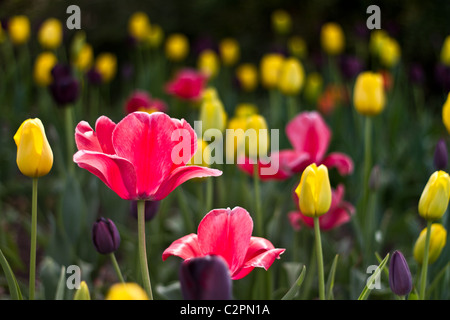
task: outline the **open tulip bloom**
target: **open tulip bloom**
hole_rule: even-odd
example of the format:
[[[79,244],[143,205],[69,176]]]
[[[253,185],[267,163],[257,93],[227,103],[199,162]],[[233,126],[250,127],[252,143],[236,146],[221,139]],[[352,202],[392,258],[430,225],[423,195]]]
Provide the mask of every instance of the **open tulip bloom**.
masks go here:
[[[222,257],[227,263],[232,281],[246,277],[255,267],[261,267],[267,270],[275,260],[286,250],[275,248],[269,240],[262,238],[252,236],[253,226],[253,221],[249,213],[244,209],[240,207],[236,207],[232,209],[215,209],[209,212],[202,220],[199,224],[197,234],[189,234],[173,242],[163,253],[162,257],[164,261],[170,256],[174,255],[186,260],[188,259],[210,255],[217,255]]]

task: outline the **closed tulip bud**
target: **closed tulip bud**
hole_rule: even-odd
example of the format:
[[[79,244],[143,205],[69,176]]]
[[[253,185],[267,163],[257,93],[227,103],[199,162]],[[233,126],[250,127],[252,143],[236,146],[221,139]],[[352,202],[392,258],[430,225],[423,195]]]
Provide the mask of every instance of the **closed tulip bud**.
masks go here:
[[[449,93],[445,102],[442,109],[442,119],[443,123],[446,128],[448,133],[450,133],[450,93]]]
[[[444,139],[440,139],[437,144],[435,149],[434,156],[434,165],[436,170],[445,170],[447,166],[448,160],[448,153],[446,144]]]
[[[205,90],[204,97],[200,109],[200,119],[202,123],[202,134],[204,135],[208,129],[217,129],[222,133],[225,129],[227,121],[227,115],[224,108],[223,104],[217,96],[216,90],[212,88],[207,88],[209,89]],[[205,137],[206,140],[209,140],[209,137]]]
[[[208,49],[201,52],[198,58],[197,66],[199,70],[200,71],[206,75],[210,79],[215,78],[219,72],[220,66],[219,58],[217,54],[212,50]]]
[[[140,42],[146,39],[151,29],[150,21],[146,13],[138,11],[140,12],[137,12],[133,13],[128,22],[128,31],[129,35],[130,35],[139,42]]]
[[[450,176],[445,172],[440,170],[433,173],[430,177],[421,195],[419,202],[418,209],[420,216],[427,220],[435,220],[439,219],[443,216],[447,209],[450,195]]]
[[[149,221],[153,219],[156,215],[159,209],[160,205],[160,201],[152,201],[149,200],[145,201],[145,221]],[[131,201],[130,208],[131,215],[136,219],[138,218],[137,205],[137,201]]]
[[[303,86],[305,76],[303,66],[299,60],[295,58],[287,58],[284,62],[281,68],[279,84],[279,88],[282,93],[286,95],[295,95],[299,93]]]
[[[145,291],[138,284],[134,283],[119,283],[112,285],[107,294],[105,298],[107,300],[149,300],[149,298]]]
[[[246,121],[246,127],[245,132],[246,136],[244,137],[245,149],[246,154],[252,159],[257,159],[263,156],[267,155],[269,148],[269,137],[268,126],[265,118],[261,115],[256,114],[248,117]]]
[[[240,48],[239,44],[237,40],[232,38],[225,38],[220,42],[219,46],[220,56],[222,61],[225,66],[233,66],[239,60],[240,56]]]
[[[179,273],[182,295],[185,300],[229,300],[232,298],[231,293],[232,286],[230,273],[227,264],[223,258],[219,256],[206,256],[186,260],[181,264]]]
[[[429,251],[428,264],[432,264],[437,260],[445,246],[447,237],[447,232],[443,225],[434,222],[431,226],[430,242]],[[423,264],[424,256],[425,245],[427,232],[427,228],[424,228],[421,232],[414,246],[413,253],[415,259],[419,264]]]
[[[189,52],[189,42],[186,36],[182,34],[177,33],[169,36],[166,41],[165,48],[166,57],[171,61],[178,62],[184,60],[187,56]]]
[[[116,73],[117,69],[117,59],[115,55],[111,53],[106,52],[98,55],[98,56],[95,63],[95,69],[102,75],[102,79],[103,83],[107,83],[111,81],[114,77]]]
[[[80,288],[75,292],[73,300],[91,300],[90,295],[89,289],[85,281],[82,281],[80,284]]]
[[[388,33],[384,30],[380,29],[376,29],[371,32],[370,36],[369,47],[372,54],[373,55],[377,57],[380,55],[384,41],[389,37]]]
[[[80,89],[80,85],[77,79],[73,76],[72,71],[69,65],[60,64],[56,64],[51,72],[53,80],[49,87],[53,97],[58,106],[64,107],[76,101],[79,97]]]
[[[399,296],[404,296],[410,293],[412,289],[412,278],[410,270],[406,260],[403,255],[400,251],[395,251],[392,256],[390,261],[389,270],[389,281],[390,287],[393,293]]]
[[[53,79],[51,72],[54,67],[57,63],[57,57],[51,52],[43,52],[37,56],[36,60],[34,65],[33,76],[35,82],[38,86],[45,87],[52,83]]]
[[[290,15],[287,11],[280,9],[275,11],[274,11],[271,16],[272,27],[276,33],[282,35],[287,34],[291,31],[292,25],[292,20]]]
[[[239,65],[236,70],[236,76],[240,87],[243,91],[248,92],[255,90],[258,84],[258,71],[255,65],[249,63],[246,63]]]
[[[14,45],[21,45],[27,42],[30,36],[30,22],[27,16],[22,15],[18,15],[11,18],[8,22],[8,29],[9,35],[11,40]]]
[[[368,116],[373,116],[377,115],[382,112],[385,106],[385,94],[383,76],[378,73],[367,72],[363,72],[359,74],[356,80],[353,97],[353,102],[356,109],[360,114]]]
[[[328,212],[331,205],[332,196],[330,183],[328,175],[328,170],[326,166],[322,165],[318,167],[314,163],[310,165],[303,171],[300,182],[295,191],[299,199],[299,206],[300,210],[305,216],[312,217],[318,217]]]
[[[89,44],[85,43],[81,47],[73,61],[73,65],[81,72],[85,72],[91,68],[93,63],[94,54],[92,46]]]
[[[321,33],[321,45],[323,49],[327,54],[332,55],[337,55],[341,53],[344,49],[345,45],[345,39],[343,31],[339,24],[331,22],[322,26]]]
[[[14,140],[17,147],[17,156],[16,160],[19,170],[26,176],[33,178],[37,178],[45,175],[49,173],[53,164],[53,153],[47,140],[44,127],[40,119],[36,118],[26,120],[23,122],[14,136]]]
[[[296,36],[292,36],[292,37],[288,39],[288,47],[289,53],[293,56],[297,57],[298,59],[302,59],[306,58],[307,54],[307,45],[305,41],[302,37]]]
[[[231,162],[238,159],[241,155],[245,154],[245,133],[247,121],[247,117],[234,117],[228,122],[227,131],[229,130],[234,134],[229,136],[227,134],[226,149],[226,156],[228,161]]]
[[[237,105],[234,113],[236,117],[241,118],[246,118],[252,115],[257,114],[258,114],[258,108],[256,105],[248,103],[241,103]]]
[[[154,24],[150,29],[150,31],[147,37],[147,40],[151,48],[159,48],[164,38],[164,32],[161,26]]]
[[[38,32],[38,40],[41,46],[45,49],[52,50],[58,48],[61,44],[63,36],[62,23],[58,19],[54,18],[50,18],[45,20]]]
[[[450,66],[450,35],[446,37],[443,44],[440,55],[440,59],[443,64],[447,66]]]
[[[323,90],[323,79],[321,75],[317,72],[312,72],[306,77],[305,84],[304,92],[305,98],[309,103],[314,104],[316,103],[320,95]]]
[[[282,65],[284,61],[284,57],[280,54],[275,53],[271,53],[264,56],[261,60],[260,70],[261,74],[261,82],[263,86],[267,89],[273,89],[277,88],[280,77],[280,72]]]
[[[113,221],[109,219],[105,218],[99,218],[94,224],[92,230],[92,237],[93,243],[97,251],[101,254],[109,254],[115,252],[118,248],[120,244],[120,235]]]
[[[390,37],[387,37],[381,44],[382,47],[379,53],[380,57],[380,61],[382,65],[388,68],[391,68],[398,64],[398,62],[400,59],[401,54],[401,50],[400,46],[396,40]]]

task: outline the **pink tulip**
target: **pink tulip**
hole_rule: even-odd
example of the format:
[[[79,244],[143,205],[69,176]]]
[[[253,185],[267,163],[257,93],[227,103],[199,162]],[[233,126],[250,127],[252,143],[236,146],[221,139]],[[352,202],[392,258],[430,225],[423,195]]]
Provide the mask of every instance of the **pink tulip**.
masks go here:
[[[319,225],[321,230],[327,231],[335,228],[350,221],[351,217],[355,212],[353,205],[343,200],[345,191],[345,185],[339,184],[336,189],[332,189],[332,202],[329,211],[325,214],[319,217]],[[302,223],[310,228],[314,228],[314,223],[313,218],[303,215],[299,208],[298,211],[290,212],[288,215],[290,222],[294,229],[299,230]],[[294,191],[293,196],[298,209],[298,196]]]
[[[173,80],[167,84],[166,88],[166,92],[169,94],[174,95],[180,99],[194,101],[200,100],[202,96],[202,93],[207,81],[207,76],[202,73],[192,69],[184,69],[178,72]]]
[[[197,149],[197,138],[193,129],[184,119],[180,120],[172,118],[165,114],[160,112],[149,114],[145,112],[135,112],[128,115],[117,124],[105,116],[100,117],[95,124],[95,132],[86,121],[82,121],[76,126],[75,137],[76,143],[79,151],[73,157],[74,162],[95,175],[122,198],[128,200],[160,200],[164,198],[178,186],[189,179],[196,178],[222,175],[221,171],[200,166],[186,165],[195,153]],[[179,156],[184,150],[184,154]]]
[[[148,92],[140,90],[135,90],[130,96],[127,100],[125,104],[125,110],[127,114],[137,111],[141,111],[150,113],[159,111],[162,112],[166,112],[167,108],[166,104],[161,100],[150,97],[152,96]]]
[[[199,225],[197,234],[189,234],[173,242],[163,253],[163,262],[170,256],[174,255],[186,260],[188,259],[210,255],[219,255],[226,261],[231,275],[231,279],[235,280],[240,279],[246,276],[256,267],[261,267],[267,270],[272,264],[286,250],[274,248],[271,242],[266,239],[252,236],[253,226],[253,222],[249,213],[244,209],[240,207],[236,207],[233,209],[215,209],[209,212],[202,220]]]
[[[262,180],[267,180],[272,179],[283,180],[303,171],[310,164],[315,163],[318,165],[323,164],[329,168],[335,167],[341,175],[347,175],[353,173],[354,165],[352,159],[343,153],[337,152],[326,154],[331,140],[331,131],[319,113],[315,111],[309,112],[302,112],[289,122],[286,127],[286,134],[293,148],[275,152],[270,155],[270,161],[278,161],[279,165],[279,171],[275,174],[267,175],[261,174],[261,170],[258,171]],[[250,175],[253,175],[253,165],[246,159],[238,162],[239,168]],[[267,164],[258,163],[259,168],[272,166],[270,162]]]

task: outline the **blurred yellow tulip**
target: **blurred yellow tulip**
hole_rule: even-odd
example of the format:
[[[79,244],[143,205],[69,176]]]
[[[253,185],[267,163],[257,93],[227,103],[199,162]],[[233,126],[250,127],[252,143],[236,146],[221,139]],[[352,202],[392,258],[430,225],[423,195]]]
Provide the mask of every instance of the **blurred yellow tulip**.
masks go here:
[[[222,132],[225,130],[227,122],[227,115],[224,108],[223,104],[219,98],[215,89],[213,88],[207,88],[205,91],[203,100],[200,107],[200,119],[202,123],[202,134],[204,135],[204,139],[208,140],[211,138],[204,133],[209,129],[216,129]]]
[[[188,39],[185,35],[178,33],[170,35],[166,40],[165,49],[166,56],[169,60],[177,62],[184,60],[187,56],[189,52],[189,43]]]
[[[337,55],[343,52],[345,45],[345,37],[342,28],[338,23],[330,22],[323,25],[321,31],[321,45],[323,49],[327,54],[332,55]]]
[[[308,103],[315,104],[316,104],[317,101],[320,95],[323,90],[323,79],[319,72],[312,72],[306,76],[305,85],[303,92]]]
[[[447,66],[450,66],[450,35],[446,37],[443,44],[440,55],[440,59],[443,64]]]
[[[385,104],[385,94],[383,76],[380,74],[367,71],[359,74],[356,80],[354,88],[353,100],[354,106],[359,113],[363,115],[369,116],[373,116],[378,114],[383,111]]]
[[[252,159],[257,159],[263,156],[266,156],[268,152],[270,143],[269,138],[269,134],[267,122],[263,116],[258,114],[254,114],[246,118],[244,142],[245,146],[245,152],[248,157]]]
[[[450,133],[450,93],[449,93],[445,102],[442,109],[442,120],[446,128],[448,133]]]
[[[51,52],[43,52],[37,56],[36,60],[34,65],[33,76],[35,82],[38,86],[45,87],[52,83],[53,79],[51,72],[53,68],[57,63],[57,57]]]
[[[395,66],[399,62],[401,54],[401,49],[399,43],[394,39],[390,37],[386,37],[381,43],[381,49],[379,53],[380,57],[380,61],[382,65],[388,68],[391,68]]]
[[[94,56],[94,54],[93,49],[91,45],[87,43],[86,43],[84,44],[83,44],[77,55],[74,59],[73,63],[75,67],[79,70],[83,72],[85,72],[92,67]]]
[[[106,296],[105,300],[149,300],[149,298],[145,291],[138,284],[134,283],[118,283],[111,286]]]
[[[161,47],[160,46],[164,38],[164,32],[160,25],[154,24],[151,28],[149,34],[148,32],[147,40],[150,46],[150,47],[155,48]]]
[[[273,12],[271,16],[271,21],[273,30],[278,34],[283,35],[287,34],[291,31],[292,27],[292,19],[288,11],[282,9],[278,9]]]
[[[80,288],[75,292],[73,300],[91,300],[90,295],[89,289],[86,282],[84,281],[83,280],[80,284]]]
[[[267,89],[273,89],[277,88],[280,76],[281,67],[284,61],[284,57],[280,54],[275,53],[271,53],[263,56],[261,60],[260,68],[262,85]]]
[[[53,155],[52,150],[47,140],[44,127],[40,119],[37,118],[33,119],[28,119],[23,122],[14,136],[14,140],[17,147],[17,156],[16,160],[19,170],[26,176],[33,178],[37,178],[45,175],[49,173],[53,164]]]
[[[220,56],[222,61],[225,66],[231,66],[235,64],[236,64],[240,57],[240,48],[239,44],[237,40],[233,38],[224,38],[219,44],[219,48]]]
[[[430,242],[429,251],[428,264],[434,263],[439,257],[442,251],[446,244],[447,232],[443,225],[438,223],[431,224]],[[415,259],[419,264],[423,264],[425,247],[426,238],[427,232],[427,228],[424,228],[421,232],[414,246],[413,253]]]
[[[247,117],[232,117],[228,123],[227,129],[226,142],[226,153],[227,163],[231,163],[234,159],[235,160],[240,156],[245,154],[245,147],[244,143],[245,133],[247,121]]]
[[[128,31],[129,35],[130,35],[139,42],[143,41],[147,38],[149,33],[150,33],[151,27],[150,21],[148,16],[145,12],[139,11],[134,13],[133,13],[129,19],[128,24]]]
[[[258,114],[258,109],[256,105],[249,103],[241,103],[236,106],[234,114],[236,118],[246,118],[252,115],[257,114]]]
[[[420,216],[427,220],[438,220],[443,216],[447,209],[450,198],[450,176],[445,172],[440,170],[433,173],[430,177],[421,195],[419,202],[418,209]]]
[[[326,166],[322,165],[318,166],[314,163],[310,165],[303,171],[300,182],[295,191],[299,199],[299,206],[300,210],[305,216],[312,217],[318,217],[328,212],[331,205],[332,196],[330,183],[328,174],[328,170]]]
[[[27,16],[22,15],[18,15],[11,18],[8,22],[8,30],[10,38],[13,44],[18,45],[23,44],[27,42],[30,36],[30,22]]]
[[[61,44],[63,36],[63,27],[61,21],[55,18],[50,18],[45,20],[38,32],[38,40],[41,46],[45,49],[52,50],[58,48]]]
[[[380,29],[377,29],[372,31],[370,35],[369,46],[371,53],[375,56],[379,56],[382,49],[383,44],[385,40],[389,38],[389,37],[388,33],[384,30]]]
[[[209,79],[215,78],[218,75],[220,67],[220,63],[218,55],[212,50],[208,49],[201,52],[198,58],[197,66],[200,71],[207,75]]]
[[[116,73],[117,69],[117,59],[115,55],[111,53],[106,52],[98,55],[96,59],[95,65],[95,69],[101,74],[102,78],[102,82],[107,83],[111,81],[114,77]]]
[[[297,57],[298,59],[302,59],[306,58],[307,54],[307,46],[306,42],[302,37],[298,36],[293,36],[288,39],[288,44],[287,42],[289,52],[291,55]]]
[[[243,91],[250,92],[256,89],[256,88],[258,84],[258,71],[256,66],[250,63],[244,63],[240,65],[239,65],[236,70],[236,76],[239,82],[240,86]]]
[[[283,63],[280,71],[279,88],[282,93],[286,95],[295,95],[299,93],[302,88],[304,81],[305,74],[304,73],[304,69],[302,63],[296,58],[293,57],[286,59]]]

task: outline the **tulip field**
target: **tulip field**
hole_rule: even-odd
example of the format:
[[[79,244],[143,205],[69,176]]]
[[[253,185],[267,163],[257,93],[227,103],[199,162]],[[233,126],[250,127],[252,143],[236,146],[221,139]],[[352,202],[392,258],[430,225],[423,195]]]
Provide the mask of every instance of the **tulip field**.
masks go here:
[[[73,5],[52,1],[1,1],[0,5],[0,300],[266,300],[450,300],[450,247],[448,242],[450,186],[448,154],[450,134],[450,5],[436,2],[402,1],[397,5],[360,4],[350,9],[341,1],[324,1],[323,7],[314,1],[191,1],[131,1],[127,3],[111,1],[81,1]],[[270,314],[269,305],[248,305],[246,309],[224,309],[225,314]],[[187,305],[175,310],[180,315],[195,315],[203,311]]]

